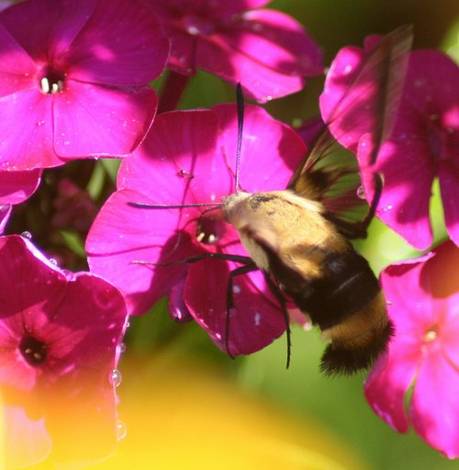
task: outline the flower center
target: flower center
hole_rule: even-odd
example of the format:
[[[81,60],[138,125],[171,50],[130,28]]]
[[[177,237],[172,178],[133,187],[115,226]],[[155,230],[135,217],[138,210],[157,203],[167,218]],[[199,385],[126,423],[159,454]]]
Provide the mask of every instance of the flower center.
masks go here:
[[[431,328],[425,332],[423,339],[425,343],[430,343],[436,340],[438,336],[438,333],[436,329],[435,328]]]
[[[47,348],[46,344],[39,340],[31,336],[24,336],[19,346],[20,351],[27,363],[33,366],[37,366],[42,364],[45,362],[47,355]]]
[[[215,29],[215,25],[216,21],[211,19],[206,18],[201,16],[193,15],[187,15],[182,18],[182,23],[184,28],[188,34],[193,35],[209,35],[214,33]]]
[[[219,214],[203,213],[198,220],[196,231],[196,238],[198,242],[208,245],[213,245],[217,244],[220,239],[224,236],[226,230],[225,228],[225,224],[221,218],[220,210],[218,213]]]
[[[46,67],[44,73],[40,79],[40,89],[43,94],[54,94],[62,92],[64,89],[65,76],[64,74],[49,67]]]

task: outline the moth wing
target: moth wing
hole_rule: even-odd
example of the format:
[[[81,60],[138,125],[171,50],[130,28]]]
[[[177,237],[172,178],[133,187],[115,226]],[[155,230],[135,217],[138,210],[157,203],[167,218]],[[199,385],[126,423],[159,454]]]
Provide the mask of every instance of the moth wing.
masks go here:
[[[412,41],[412,27],[408,25],[400,27],[383,37],[378,44],[366,57],[360,71],[352,81],[346,94],[339,99],[332,111],[326,118],[325,129],[318,137],[312,149],[292,177],[288,187],[299,195],[321,201],[327,209],[335,214],[337,218],[352,222],[362,220],[368,210],[364,195],[359,190],[360,186],[359,169],[353,153],[357,147],[355,140],[356,129],[343,124],[351,116],[356,105],[356,97],[372,88],[374,92],[365,103],[357,102],[357,106],[365,106],[366,113],[369,118],[366,123],[357,123],[363,126],[360,132],[369,134],[372,151],[368,159],[368,165],[374,164],[381,145],[390,135],[400,100]],[[350,143],[346,146],[350,151],[346,151],[337,141]]]

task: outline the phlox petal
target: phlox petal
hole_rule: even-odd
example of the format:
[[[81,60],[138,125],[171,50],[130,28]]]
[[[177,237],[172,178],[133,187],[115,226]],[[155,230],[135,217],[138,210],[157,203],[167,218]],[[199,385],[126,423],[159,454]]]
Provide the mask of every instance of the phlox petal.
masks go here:
[[[234,355],[249,354],[265,347],[285,331],[285,322],[277,304],[272,295],[260,295],[259,285],[264,282],[262,273],[258,272],[250,275],[242,275],[234,278],[232,296],[234,303],[234,308],[230,310],[229,335],[229,354]],[[191,314],[197,322],[209,335],[216,344],[226,353],[225,342],[227,310],[227,289],[230,270],[236,268],[223,261],[209,259],[194,264],[189,268],[185,291],[185,302]]]
[[[246,106],[245,112],[240,165],[240,175],[241,187],[248,192],[259,192],[285,189],[294,170],[305,157],[307,150],[302,140],[293,129],[283,123],[275,120],[263,109],[257,106]],[[218,147],[223,149],[227,165],[235,172],[236,159],[237,133],[237,121],[235,105],[220,105],[215,107],[214,112],[218,115],[219,126],[221,130]]]
[[[38,90],[24,90],[17,93],[0,98],[0,136],[0,161],[1,168],[11,171],[30,170],[35,168],[56,166],[62,163],[53,150],[52,143],[53,139],[52,116],[52,101],[44,100]]]
[[[117,183],[118,188],[141,188],[141,192],[150,198],[152,203],[163,203],[174,204],[204,202],[213,202],[231,191],[232,177],[220,154],[221,150],[217,146],[218,122],[214,112],[209,109],[183,112],[177,111],[161,114],[156,120],[142,147],[137,150],[131,158],[125,160],[121,166]]]
[[[388,353],[379,358],[368,378],[365,385],[365,395],[370,405],[377,415],[393,428],[400,432],[407,432],[409,424],[404,404],[405,396],[415,377],[418,362],[418,357],[417,342],[412,342],[409,337],[399,339],[397,342],[391,342]]]
[[[120,288],[125,295],[130,312],[136,314],[144,313],[162,296],[166,295],[171,287],[183,277],[187,267],[185,263],[176,263],[198,252],[192,245],[186,232],[177,232],[180,221],[180,211],[175,209],[163,210],[154,210],[142,209],[129,206],[128,202],[145,201],[145,196],[138,192],[125,189],[114,193],[109,199],[97,217],[88,235],[86,246],[90,268]],[[156,263],[172,263],[161,266]]]
[[[0,97],[25,89],[29,89],[35,87],[34,77],[36,66],[30,57],[11,35],[5,27],[0,24]]]
[[[322,55],[318,46],[307,34],[301,24],[288,15],[278,11],[266,9],[245,12],[242,17],[242,21],[234,28],[222,32],[221,36],[236,50],[255,61],[260,63],[267,67],[287,75],[315,76],[322,72]]]
[[[139,0],[99,0],[94,12],[81,32],[75,39],[66,61],[71,65],[70,71],[72,79],[105,85],[122,86],[138,86],[145,85],[159,75],[164,68],[167,58],[169,46],[166,38],[159,33],[160,29],[154,17]]]
[[[217,36],[211,41],[199,41],[196,47],[196,64],[205,71],[212,73],[232,83],[240,83],[246,91],[246,93],[263,103],[275,98],[281,97],[301,90],[304,85],[304,79],[296,75],[287,75],[251,59],[241,52],[232,49],[223,38]]]
[[[373,150],[369,133],[363,136],[358,145],[358,158],[361,170],[362,182],[370,201],[374,194],[374,171],[378,172],[383,175],[383,189],[377,209],[377,216],[414,246],[420,249],[427,249],[432,243],[432,229],[429,218],[429,204],[433,179],[433,166],[431,161],[417,158],[425,150],[425,143],[414,136],[411,129],[406,126],[398,126],[390,142],[386,142],[379,151],[375,166],[369,168],[367,164]]]
[[[54,145],[56,153],[63,157],[105,155],[121,155],[130,153],[142,140],[150,126],[156,111],[157,98],[154,92],[150,88],[134,89],[130,92],[73,81],[69,81],[65,94],[56,96],[53,109]]]
[[[440,348],[432,347],[418,371],[411,407],[411,415],[414,428],[431,446],[439,450],[451,459],[459,457],[459,403],[457,399],[457,393],[459,389],[459,371],[457,367],[447,361]]]
[[[18,204],[22,202],[33,194],[39,185],[41,178],[41,170],[34,170],[29,172],[0,172],[0,204]]]

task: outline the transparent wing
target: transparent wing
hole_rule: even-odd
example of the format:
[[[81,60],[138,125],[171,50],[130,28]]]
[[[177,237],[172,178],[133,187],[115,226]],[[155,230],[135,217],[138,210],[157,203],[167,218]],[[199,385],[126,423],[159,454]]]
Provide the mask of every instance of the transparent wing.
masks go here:
[[[347,151],[338,144],[338,140],[344,143],[352,141],[358,133],[369,133],[372,152],[368,160],[368,165],[373,165],[382,144],[390,136],[399,103],[407,67],[409,53],[412,41],[412,26],[402,26],[385,36],[380,41],[365,58],[359,72],[348,86],[348,92],[341,97],[327,118],[325,130],[317,139],[310,153],[294,174],[288,187],[300,195],[322,201],[327,209],[335,214],[337,220],[341,219],[346,223],[358,223],[374,213],[374,201],[370,201],[370,210],[365,200],[365,196],[360,188],[360,181],[357,162],[352,152]],[[367,118],[364,122],[353,120],[354,113],[364,107]],[[376,180],[375,185],[381,185]]]

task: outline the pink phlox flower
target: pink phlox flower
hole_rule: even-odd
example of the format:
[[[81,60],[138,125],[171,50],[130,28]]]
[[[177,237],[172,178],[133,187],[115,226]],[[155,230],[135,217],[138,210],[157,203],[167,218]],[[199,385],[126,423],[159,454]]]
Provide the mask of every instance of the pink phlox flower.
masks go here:
[[[429,218],[429,205],[432,184],[435,177],[439,178],[448,234],[455,242],[459,244],[459,209],[457,205],[459,174],[457,159],[459,155],[459,67],[448,57],[440,52],[432,50],[420,50],[412,52],[409,57],[408,68],[399,106],[390,136],[379,151],[375,165],[370,168],[367,164],[372,148],[368,135],[374,123],[374,109],[360,104],[371,99],[375,91],[370,79],[359,88],[349,91],[354,79],[359,73],[366,54],[375,40],[367,40],[365,50],[350,47],[342,49],[335,59],[328,74],[321,100],[322,115],[326,121],[335,107],[343,98],[345,102],[339,105],[348,108],[330,128],[340,143],[357,154],[362,173],[362,179],[367,197],[371,199],[373,192],[373,175],[376,170],[383,176],[384,186],[377,213],[378,217],[418,249],[428,248],[432,242],[432,230]]]
[[[157,103],[156,94],[147,84],[159,75],[167,61],[168,41],[161,33],[153,15],[143,7],[140,0],[29,0],[0,12],[0,168],[6,170],[25,170],[62,165],[67,158],[124,155],[130,153],[144,137],[155,115]]]
[[[0,171],[0,234],[2,234],[12,210],[12,206],[21,203],[33,194],[38,187],[41,179],[41,170],[31,170],[33,171],[13,172]]]
[[[174,318],[184,320],[192,316],[221,349],[225,349],[225,326],[229,273],[242,264],[209,258],[192,264],[183,263],[186,258],[211,253],[222,253],[247,256],[235,229],[225,221],[220,208],[208,207],[174,209],[144,209],[128,206],[129,201],[159,204],[219,203],[234,190],[234,171],[237,136],[236,110],[234,105],[220,105],[210,110],[178,111],[161,114],[156,120],[143,145],[121,164],[117,183],[118,189],[103,206],[90,230],[86,245],[91,270],[107,278],[124,292],[131,312],[135,314],[143,314],[162,296],[171,295],[171,307]],[[240,173],[242,189],[251,192],[284,189],[293,171],[304,157],[307,149],[298,135],[287,126],[275,120],[259,107],[246,106]],[[229,345],[231,355],[246,354],[263,348],[285,331],[285,322],[276,300],[267,287],[263,274],[258,271],[235,277],[233,290],[234,307],[231,311]]]
[[[126,322],[126,308],[123,298],[116,288],[92,274],[64,272],[48,260],[26,239],[15,235],[0,238],[0,348],[0,387],[7,404],[14,407],[21,406],[32,421],[42,417],[52,441],[53,453],[56,457],[88,458],[104,455],[112,449],[116,440],[116,397],[111,375],[117,364],[119,353],[118,347],[122,339]],[[18,441],[8,452],[20,454],[29,443]]]
[[[321,52],[318,46],[298,22],[284,13],[269,9],[260,9],[270,0],[240,0],[236,1],[216,0],[174,0],[166,2],[159,0],[149,0],[148,2],[158,16],[171,40],[172,47],[168,66],[180,74],[189,75],[200,69],[214,74],[233,84],[240,82],[248,93],[262,103],[303,89],[305,78],[321,74],[323,70]]]
[[[459,249],[449,240],[425,257],[389,266],[382,274],[381,279],[388,305],[388,311],[395,328],[395,334],[390,343],[387,355],[378,360],[366,383],[365,390],[366,397],[376,414],[399,432],[406,432],[410,426],[430,445],[450,458],[459,458],[459,349],[459,280],[457,268],[459,261]]]

